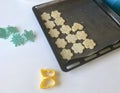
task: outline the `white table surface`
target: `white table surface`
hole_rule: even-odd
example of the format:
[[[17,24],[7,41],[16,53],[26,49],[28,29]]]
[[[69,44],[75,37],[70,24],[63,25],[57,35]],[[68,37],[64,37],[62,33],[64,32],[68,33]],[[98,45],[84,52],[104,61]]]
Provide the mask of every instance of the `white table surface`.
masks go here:
[[[31,7],[39,3],[37,2],[30,2],[30,0],[0,0],[0,27],[6,27],[9,25],[18,27],[18,28],[21,32],[22,33],[24,29],[33,30],[34,30],[37,36],[37,37],[34,43],[29,42],[22,46],[18,47],[14,47],[14,45],[10,42],[10,38],[6,40],[0,39],[0,93],[120,93],[120,49],[118,49],[93,61],[74,70],[66,73],[62,71],[61,70],[53,53],[35,17],[33,13]],[[59,85],[54,88],[45,90],[39,89],[40,77],[40,75],[39,70],[42,68],[47,68],[54,69],[59,72]],[[40,3],[46,2],[49,0],[40,0],[39,4]]]

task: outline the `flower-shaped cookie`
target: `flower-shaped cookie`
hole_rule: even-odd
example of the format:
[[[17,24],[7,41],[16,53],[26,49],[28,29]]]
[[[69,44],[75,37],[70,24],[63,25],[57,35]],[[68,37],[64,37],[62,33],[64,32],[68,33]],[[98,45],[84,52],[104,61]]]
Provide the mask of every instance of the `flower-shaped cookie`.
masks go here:
[[[55,43],[56,44],[58,48],[65,48],[66,44],[67,46],[67,41],[66,43],[65,39],[62,39],[58,38]]]
[[[65,21],[62,17],[59,17],[55,19],[55,22],[57,26],[60,26],[64,25]]]
[[[61,13],[57,10],[51,12],[51,16],[55,19],[61,16]]]
[[[80,43],[75,43],[74,45],[73,43],[72,49],[74,52],[75,53],[83,53],[84,49],[85,49],[83,45]]]
[[[95,49],[93,48],[97,45],[96,44],[92,39],[85,39],[85,41],[83,41],[83,46],[84,44],[85,48],[90,49]]]
[[[47,21],[45,24],[46,28],[51,29],[52,29],[56,26],[55,25],[53,21]]]
[[[63,59],[70,60],[72,58],[73,54],[70,49],[63,49],[61,53],[60,53]]]
[[[68,43],[75,43],[77,39],[75,35],[70,34],[66,36],[66,41],[67,39]]]
[[[78,30],[83,30],[84,27],[82,27],[84,26],[78,23],[74,23],[72,27],[72,31],[75,32]]]
[[[84,32],[86,31],[78,31],[76,34],[77,39],[80,40],[85,40],[88,35],[86,35],[88,34]]]
[[[60,32],[56,29],[52,29],[49,31],[49,35],[53,38],[57,38],[60,34]]]
[[[68,25],[63,25],[60,29],[63,34],[69,34],[71,30],[70,26]]]
[[[41,15],[42,20],[47,21],[49,21],[51,18],[50,14],[45,12]]]

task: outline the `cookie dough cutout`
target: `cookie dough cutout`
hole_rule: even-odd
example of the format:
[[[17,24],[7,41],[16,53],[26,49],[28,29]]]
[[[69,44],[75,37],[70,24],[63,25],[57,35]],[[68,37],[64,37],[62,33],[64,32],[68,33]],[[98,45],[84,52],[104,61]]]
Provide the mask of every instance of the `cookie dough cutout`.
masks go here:
[[[47,21],[49,21],[51,18],[50,14],[45,12],[41,15],[42,20]]]
[[[72,58],[73,54],[70,49],[63,49],[60,54],[61,54],[62,58],[66,60],[70,60]]]
[[[75,35],[70,34],[66,36],[66,41],[67,39],[68,43],[75,43],[77,39]]]
[[[63,34],[69,34],[71,31],[71,29],[69,25],[63,25],[60,29]]]
[[[55,19],[60,17],[61,15],[61,13],[57,10],[51,12],[51,16]]]
[[[53,29],[55,27],[55,23],[52,21],[47,21],[45,24],[46,28],[51,29]]]
[[[55,22],[57,26],[60,26],[64,25],[65,21],[62,17],[59,17],[55,19]]]
[[[60,34],[60,32],[56,29],[52,29],[49,31],[49,35],[53,38],[57,38]]]
[[[96,44],[92,39],[85,39],[85,41],[83,41],[83,46],[84,44],[85,48],[90,49],[95,49],[93,48],[97,45]]]
[[[77,39],[80,40],[85,40],[87,37],[88,36],[86,32],[85,34],[85,31],[78,31],[76,34]]]
[[[72,27],[72,31],[75,32],[78,30],[83,30],[83,28],[84,28],[82,24],[76,23],[74,23]]]
[[[80,53],[80,54],[83,53],[83,52],[85,48],[81,43],[75,43],[74,45],[73,43],[72,50],[73,50],[75,54]]]
[[[58,38],[55,43],[56,44],[58,48],[65,48],[66,44],[67,46],[67,41],[66,43],[65,39],[62,39]]]

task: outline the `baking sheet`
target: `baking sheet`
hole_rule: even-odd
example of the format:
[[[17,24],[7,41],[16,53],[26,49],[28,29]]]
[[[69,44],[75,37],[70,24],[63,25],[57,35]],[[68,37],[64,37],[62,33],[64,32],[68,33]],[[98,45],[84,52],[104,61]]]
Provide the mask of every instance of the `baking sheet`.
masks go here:
[[[33,7],[33,10],[44,32],[55,55],[59,63],[59,64],[63,71],[68,71],[72,70],[72,69],[84,64],[95,58],[96,58],[103,54],[108,52],[109,51],[113,50],[112,46],[117,43],[119,43],[120,37],[120,28],[117,23],[115,23],[111,17],[97,4],[92,0],[65,0],[63,1],[53,1],[45,4],[39,5]],[[72,26],[74,22],[82,23],[84,25],[85,29],[89,36],[88,37],[94,40],[96,40],[95,41],[97,45],[94,50],[85,50],[83,54],[78,54],[72,57],[73,58],[69,61],[63,59],[60,54],[61,49],[58,49],[56,45],[55,44],[55,39],[51,38],[48,33],[48,28],[47,30],[40,16],[43,12],[47,12],[49,13],[55,10],[57,10],[61,12],[62,13],[62,17],[66,20],[66,24]],[[111,49],[105,50],[107,51],[100,54],[99,52],[109,47]]]

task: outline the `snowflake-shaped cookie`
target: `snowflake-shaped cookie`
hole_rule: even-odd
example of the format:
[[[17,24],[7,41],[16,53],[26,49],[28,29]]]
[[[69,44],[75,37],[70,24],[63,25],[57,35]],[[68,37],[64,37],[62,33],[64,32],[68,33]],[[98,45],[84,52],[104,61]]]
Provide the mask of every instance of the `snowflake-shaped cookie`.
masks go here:
[[[51,16],[55,19],[61,16],[61,13],[57,10],[51,12]]]
[[[24,38],[19,34],[14,34],[12,38],[11,43],[12,41],[14,45],[15,44],[16,47],[24,44],[25,42]]]
[[[93,48],[97,45],[96,44],[92,39],[85,39],[85,41],[83,41],[83,46],[84,44],[85,48],[90,49],[95,49]]]
[[[53,38],[57,38],[60,34],[60,32],[56,29],[52,29],[49,31],[49,35]]]
[[[66,43],[65,39],[62,39],[58,38],[55,43],[56,44],[58,48],[65,48],[66,44],[67,46],[67,41]]]
[[[83,53],[84,49],[85,49],[83,45],[80,43],[75,43],[74,45],[73,43],[72,49],[74,52],[75,53]]]
[[[63,49],[60,54],[61,54],[62,58],[66,60],[70,60],[72,58],[73,54],[70,49]]]
[[[84,27],[82,27],[84,26],[78,23],[74,23],[72,27],[72,31],[75,32],[78,30],[83,30]]]
[[[69,34],[71,30],[70,26],[68,25],[63,25],[60,29],[63,34]]]
[[[32,30],[30,31],[24,30],[23,36],[25,37],[26,41],[30,41],[34,42],[35,38],[35,35]]]
[[[86,35],[88,34],[84,32],[86,31],[78,31],[76,34],[77,39],[80,40],[85,40],[88,35]]]
[[[77,39],[75,35],[69,34],[66,36],[66,40],[69,42],[67,43],[75,43]]]
[[[47,21],[45,24],[46,28],[51,29],[53,29],[55,27],[55,23],[52,21]]]
[[[41,15],[42,20],[47,21],[49,21],[51,18],[50,14],[45,12]]]
[[[62,17],[59,17],[55,19],[55,22],[57,26],[60,26],[64,25],[65,21]]]

